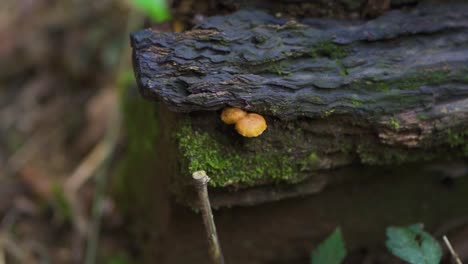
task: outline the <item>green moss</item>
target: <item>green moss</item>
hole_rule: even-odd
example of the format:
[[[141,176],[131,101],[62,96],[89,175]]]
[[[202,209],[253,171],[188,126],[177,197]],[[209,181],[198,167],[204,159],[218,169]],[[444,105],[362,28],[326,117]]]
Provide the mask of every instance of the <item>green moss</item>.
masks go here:
[[[400,122],[399,120],[395,118],[391,118],[389,121],[389,125],[393,128],[391,129],[398,131],[400,128]]]
[[[341,76],[346,76],[348,75],[348,71],[346,67],[341,60],[345,57],[346,57],[347,53],[345,49],[343,47],[331,42],[324,42],[316,44],[309,52],[309,55],[314,58],[321,57],[326,57],[331,59],[334,60],[337,66],[339,72]]]
[[[350,100],[349,98],[349,101],[352,105],[358,107],[356,106],[360,106],[363,105],[363,101],[360,100],[358,96],[354,94]]]
[[[223,38],[220,39],[216,39],[216,43],[223,46],[229,46],[232,44],[225,39]]]
[[[176,135],[180,152],[184,159],[183,166],[187,169],[190,174],[198,170],[205,170],[211,179],[210,184],[215,187],[219,187],[236,184],[247,186],[251,186],[269,182],[287,182],[292,183],[300,181],[303,177],[299,172],[303,166],[307,167],[312,165],[319,158],[316,154],[297,160],[290,153],[280,153],[264,149],[260,152],[255,153],[251,153],[237,149],[232,149],[226,150],[224,145],[222,145],[215,139],[206,133],[194,131],[190,125],[184,124]]]
[[[459,132],[453,132],[450,128],[447,132],[447,141],[451,148],[461,148],[463,156],[468,156],[468,130],[464,130]]]
[[[321,118],[326,118],[332,115],[335,111],[335,110],[333,107],[332,109],[326,110],[321,113]]]
[[[339,60],[336,60],[337,65],[338,64],[340,68],[339,67],[340,75],[343,76],[347,76],[349,74],[347,69],[343,63]]]
[[[375,87],[377,91],[384,92],[388,92],[390,90],[390,86],[387,83],[383,82],[378,82],[374,84]]]
[[[278,64],[273,64],[265,70],[268,72],[276,74],[279,76],[283,77],[287,77],[292,75],[293,74],[285,70],[281,63],[276,63]]]
[[[427,114],[422,113],[418,113],[417,116],[418,119],[422,121],[427,120],[430,118]]]
[[[300,161],[300,170],[303,171],[314,169],[318,164],[320,160],[317,154],[318,153],[312,152],[304,159]]]
[[[323,42],[317,44],[309,51],[309,55],[315,58],[318,57],[326,57],[337,60],[346,57],[346,51],[343,47],[331,42]]]

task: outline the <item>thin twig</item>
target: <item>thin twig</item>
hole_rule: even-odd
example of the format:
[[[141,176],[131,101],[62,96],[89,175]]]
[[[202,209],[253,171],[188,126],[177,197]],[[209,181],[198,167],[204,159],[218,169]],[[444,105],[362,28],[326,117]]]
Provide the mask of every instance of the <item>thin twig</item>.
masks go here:
[[[106,151],[107,146],[105,141],[101,141],[101,142],[94,147],[94,148],[85,158],[74,171],[71,176],[66,179],[65,186],[66,190],[73,193],[77,192],[86,181],[93,176],[94,173],[108,154]]]
[[[197,191],[201,206],[201,211],[204,224],[210,249],[209,252],[212,259],[213,263],[218,264],[224,264],[224,260],[220,245],[217,234],[210,203],[208,194],[207,185],[210,179],[205,171],[195,171],[192,175],[194,182],[195,187]]]
[[[449,250],[453,258],[457,264],[462,264],[462,262],[459,257],[457,253],[456,253],[447,237],[444,234],[443,239]]]
[[[94,147],[94,148],[77,167],[69,178],[64,182],[64,194],[70,206],[73,217],[73,223],[80,236],[86,237],[89,223],[85,215],[83,207],[78,197],[78,192],[85,182],[91,178],[102,165],[105,160],[110,154],[108,142],[104,139]]]

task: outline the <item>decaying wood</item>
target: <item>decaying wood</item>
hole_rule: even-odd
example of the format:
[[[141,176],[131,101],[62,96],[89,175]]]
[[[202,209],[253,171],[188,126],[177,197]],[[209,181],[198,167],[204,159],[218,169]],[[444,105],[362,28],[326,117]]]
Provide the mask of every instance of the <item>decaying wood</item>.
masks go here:
[[[135,66],[142,93],[148,98],[159,98],[166,102],[172,110],[182,112],[219,109],[229,105],[284,119],[295,119],[303,117],[317,118],[331,113],[364,120],[370,124],[385,122],[394,115],[400,118],[403,127],[422,126],[422,130],[442,129],[467,122],[468,115],[468,5],[426,6],[408,12],[393,11],[380,18],[365,23],[307,19],[300,22],[277,18],[258,11],[240,11],[231,16],[210,18],[194,30],[182,34],[174,33],[159,33],[147,30],[136,33],[131,37],[134,51]],[[392,135],[382,135],[391,141]],[[439,120],[435,126],[434,120]]]
[[[208,18],[194,29],[184,33],[161,33],[147,29],[133,34],[131,39],[134,52],[134,66],[141,93],[148,99],[162,101],[173,111],[190,116],[194,129],[211,135],[222,144],[227,153],[249,157],[263,153],[280,153],[293,162],[299,161],[292,173],[303,174],[302,180],[323,171],[357,163],[386,165],[468,155],[468,43],[468,4],[451,4],[422,5],[406,10],[393,10],[373,20],[365,21],[356,20],[342,21],[328,19],[308,18],[297,20],[273,16],[261,11],[239,11],[231,15]],[[219,110],[227,106],[238,107],[265,115],[268,123],[267,132],[254,141],[234,139],[236,133],[226,134],[227,129],[219,123]],[[319,161],[311,167],[306,162],[307,156],[318,157]],[[259,181],[259,186],[276,181],[272,179]],[[234,179],[230,184],[243,183]]]

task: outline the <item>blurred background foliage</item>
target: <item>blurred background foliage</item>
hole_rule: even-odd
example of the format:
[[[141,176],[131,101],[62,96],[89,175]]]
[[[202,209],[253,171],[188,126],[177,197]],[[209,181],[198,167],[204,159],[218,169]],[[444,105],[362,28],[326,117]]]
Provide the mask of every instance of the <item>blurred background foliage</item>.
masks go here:
[[[169,20],[171,17],[170,11],[167,4],[166,0],[133,0],[132,4],[138,9],[145,13],[151,19],[156,22],[163,22]]]
[[[154,24],[156,30],[168,30],[172,27],[169,7],[165,0],[113,0],[93,1],[5,0],[0,3],[0,112],[0,212],[2,219],[0,231],[0,263],[131,263],[136,254],[127,239],[126,221],[111,195],[119,186],[132,193],[132,187],[125,188],[124,174],[144,175],[140,168],[145,157],[153,155],[156,127],[146,121],[154,118],[154,105],[142,99],[137,92],[130,59],[129,32]],[[148,138],[142,138],[142,131],[147,132]]]

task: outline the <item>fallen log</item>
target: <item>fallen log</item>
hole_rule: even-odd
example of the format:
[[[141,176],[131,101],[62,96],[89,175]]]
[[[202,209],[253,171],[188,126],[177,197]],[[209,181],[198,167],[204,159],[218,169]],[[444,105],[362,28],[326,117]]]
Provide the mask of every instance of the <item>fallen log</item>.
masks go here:
[[[410,10],[393,10],[380,17],[370,21],[305,18],[300,20],[276,17],[260,11],[240,11],[231,15],[208,18],[192,30],[184,33],[166,33],[144,30],[133,34],[131,38],[135,71],[141,94],[148,99],[163,102],[171,110],[167,114],[178,123],[167,133],[175,136],[174,146],[178,151],[179,166],[174,174],[174,181],[190,182],[190,172],[205,169],[212,178],[211,185],[215,187],[235,187],[251,193],[253,187],[276,183],[294,183],[316,181],[319,187],[332,169],[360,164],[373,165],[393,165],[468,157],[468,4],[451,4],[421,5]],[[228,105],[264,115],[269,127],[260,137],[248,139],[236,134],[233,128],[222,123],[219,117],[220,111]],[[231,205],[242,199],[238,196],[229,202],[224,198],[220,205]],[[317,187],[301,191],[294,194],[317,192]],[[255,203],[256,198],[250,198],[248,204]]]

